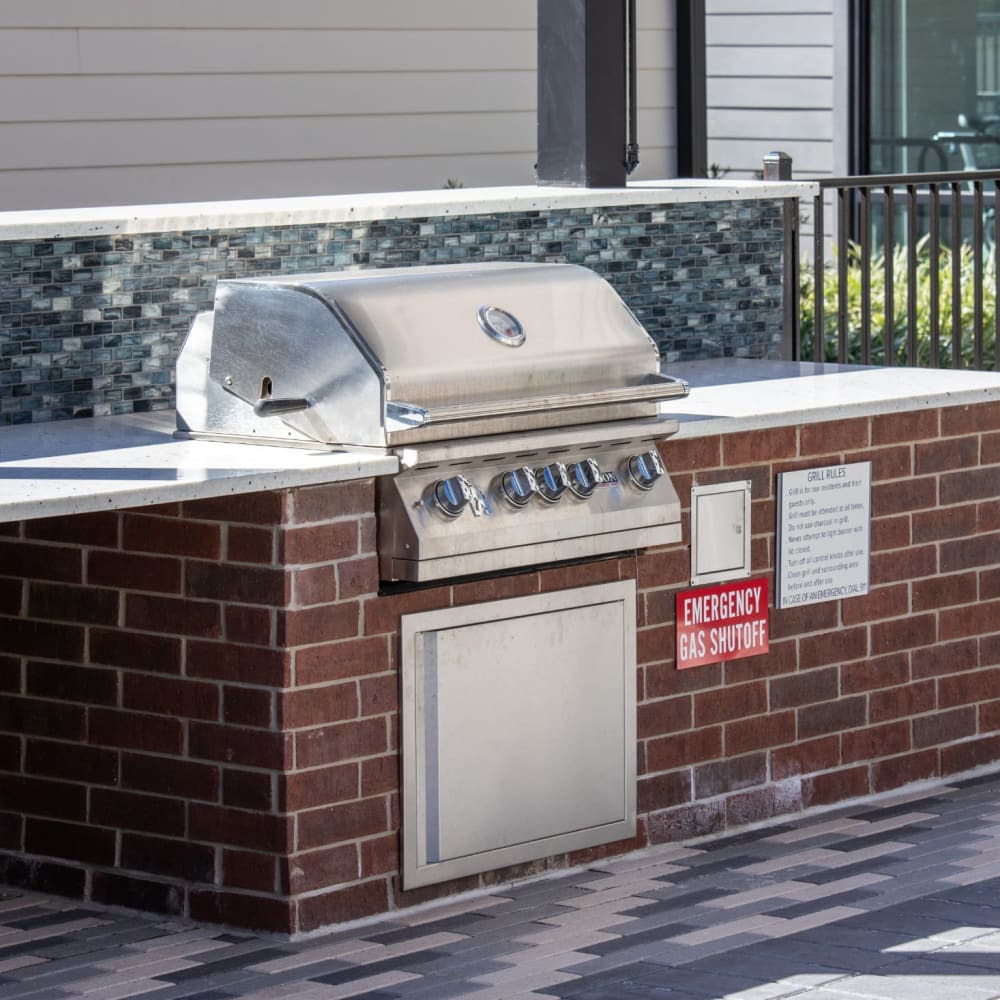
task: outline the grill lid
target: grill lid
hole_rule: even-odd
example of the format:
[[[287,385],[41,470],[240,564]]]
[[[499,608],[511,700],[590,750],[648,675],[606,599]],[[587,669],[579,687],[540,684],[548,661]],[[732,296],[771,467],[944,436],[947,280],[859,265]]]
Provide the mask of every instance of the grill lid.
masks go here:
[[[178,363],[178,412],[180,429],[209,435],[308,442],[340,447],[379,447],[657,415],[658,401],[686,394],[686,384],[660,375],[656,346],[609,284],[593,272],[572,264],[493,263],[329,273],[219,282],[213,316],[199,318]]]

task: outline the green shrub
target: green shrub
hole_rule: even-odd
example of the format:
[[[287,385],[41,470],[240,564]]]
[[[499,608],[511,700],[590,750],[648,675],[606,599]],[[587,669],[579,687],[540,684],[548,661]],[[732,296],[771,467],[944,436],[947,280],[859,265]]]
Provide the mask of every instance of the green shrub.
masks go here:
[[[907,365],[908,283],[906,246],[896,246],[893,251],[893,328],[891,332],[890,364]],[[930,307],[931,303],[930,277],[933,265],[929,248],[929,239],[925,237],[917,245],[916,264],[917,366],[931,365]],[[963,367],[974,368],[974,260],[972,248],[965,243],[960,247],[961,354]],[[862,338],[861,308],[862,298],[862,269],[860,248],[852,244],[849,248],[847,275],[848,363],[860,363]],[[884,253],[877,253],[870,262],[871,300],[870,364],[886,364],[885,282]],[[939,367],[952,367],[952,291],[951,250],[942,246],[938,262],[939,286]],[[993,369],[996,355],[996,311],[995,252],[992,248],[983,258],[983,368]],[[824,358],[828,361],[837,361],[839,325],[837,293],[838,276],[836,265],[826,268],[824,279]],[[815,331],[815,275],[811,268],[803,265],[800,278],[802,359],[812,359]]]

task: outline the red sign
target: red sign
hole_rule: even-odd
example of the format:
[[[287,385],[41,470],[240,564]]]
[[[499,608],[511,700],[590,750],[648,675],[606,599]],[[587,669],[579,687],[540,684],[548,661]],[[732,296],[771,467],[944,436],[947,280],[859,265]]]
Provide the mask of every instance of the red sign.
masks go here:
[[[747,657],[767,652],[769,647],[768,589],[766,577],[712,586],[678,593],[676,602],[677,668],[683,669],[705,664]]]

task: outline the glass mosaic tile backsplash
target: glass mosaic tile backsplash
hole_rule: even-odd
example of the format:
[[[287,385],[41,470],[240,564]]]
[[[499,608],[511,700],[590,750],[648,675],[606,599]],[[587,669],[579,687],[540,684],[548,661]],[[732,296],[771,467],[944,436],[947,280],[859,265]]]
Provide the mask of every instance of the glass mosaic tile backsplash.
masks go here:
[[[221,278],[497,259],[584,264],[608,279],[646,327],[667,362],[723,356],[778,357],[782,328],[782,206],[780,200],[697,203],[416,218],[340,224],[163,233],[96,239],[72,238],[25,242],[0,242],[0,425],[173,408],[175,359],[195,313],[211,308],[216,280]]]

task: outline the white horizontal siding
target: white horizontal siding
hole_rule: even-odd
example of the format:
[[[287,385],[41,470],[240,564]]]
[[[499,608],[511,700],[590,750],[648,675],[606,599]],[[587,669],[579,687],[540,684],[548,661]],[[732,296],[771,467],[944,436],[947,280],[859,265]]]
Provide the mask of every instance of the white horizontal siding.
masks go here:
[[[419,30],[518,26],[534,29],[536,0],[504,0],[503,5],[464,0],[363,0],[357,2],[298,0],[177,0],[157,4],[149,0],[47,0],[43,3],[5,3],[0,18],[5,27],[73,28],[299,28],[310,30],[320,28],[355,29],[383,25]]]
[[[706,55],[706,71],[709,79],[716,78],[750,79],[759,78],[779,78],[792,87],[799,78],[830,78],[833,72],[834,60],[832,47],[813,45],[801,45],[784,47],[749,45],[709,46]]]
[[[197,200],[234,200],[288,196],[289,191],[313,193],[439,189],[451,178],[461,182],[465,187],[532,183],[534,156],[494,153],[487,154],[436,155],[406,158],[405,165],[397,158],[371,158],[233,163],[196,163],[163,165],[76,167],[69,169],[38,169],[28,172],[0,171],[0,203],[13,206],[28,195],[37,203],[52,207],[112,204],[119,205],[182,202],[191,200],[191,191],[198,191]],[[404,167],[407,184],[399,184]]]
[[[716,15],[721,14],[730,14],[745,15],[751,7],[753,13],[770,15],[779,14],[801,15],[806,14],[827,14],[831,12],[834,0],[751,0],[711,0],[711,13]]]
[[[676,33],[674,29],[672,0],[645,0],[637,4],[637,135],[639,147],[639,162],[630,179],[637,182],[675,176],[677,167],[676,132]]]
[[[136,0],[48,0],[43,4],[1,4],[0,13],[0,209],[414,189],[441,186],[449,179],[472,185],[532,182],[536,157],[536,0],[507,0],[502,4],[456,0],[235,0],[173,0],[165,5]],[[676,164],[673,18],[670,0],[644,0],[639,6],[639,180],[669,175]]]
[[[314,120],[287,116],[267,121],[267,142],[261,142],[261,121],[256,118],[229,118],[222,120],[95,122],[44,124],[16,124],[7,126],[4,163],[13,168],[99,166],[106,162],[100,151],[118,143],[116,165],[248,162],[349,158],[362,148],[372,157],[394,155],[402,145],[410,155],[456,154],[491,143],[498,132],[514,150],[530,152],[535,130],[534,113],[497,113],[442,116],[430,115],[380,116],[380,128],[373,129],[369,116],[338,116],[336,128],[317,128]],[[80,155],[87,144],[92,151],[90,156]]]
[[[394,75],[392,89],[377,84],[377,74],[305,73],[144,75],[9,77],[4,84],[4,101],[0,106],[0,122],[109,121],[224,118],[233,116],[265,118],[290,114],[328,118],[344,115],[367,115],[523,111],[534,111],[536,100],[536,77],[533,69],[516,71],[402,72]]]
[[[235,153],[240,152],[239,162],[257,162],[320,159],[392,157],[404,146],[408,156],[455,155],[490,147],[501,134],[512,151],[535,155],[536,117],[535,112],[524,113],[380,116],[380,128],[372,130],[369,116],[339,116],[336,129],[314,129],[314,120],[290,116],[268,121],[268,142],[260,142],[260,122],[257,118],[117,123],[97,122],[46,124],[16,124],[5,127],[9,143],[4,150],[4,163],[11,168],[99,166],[105,161],[99,156],[89,160],[79,154],[85,143],[95,143],[98,150],[124,138],[117,159],[120,165],[238,162]],[[650,119],[643,135],[652,146],[667,144],[665,116]]]
[[[721,14],[715,11],[712,0],[707,0],[707,19],[711,24],[711,44],[744,46],[758,41],[770,46],[795,46],[805,44],[819,44],[819,40],[830,33],[831,12],[802,14],[789,12],[769,13],[764,6],[749,13],[734,14],[730,13]]]
[[[829,143],[824,141],[790,140],[779,140],[753,139],[712,139],[709,149],[710,163],[715,163],[728,172],[729,177],[753,176],[762,170],[764,156],[773,151],[783,151],[792,157],[795,178],[811,178],[830,175],[829,164]]]
[[[245,72],[366,72],[375,68],[389,73],[424,69],[463,70],[481,68],[534,69],[536,58],[535,34],[527,29],[456,30],[452,31],[301,29],[197,29],[93,29],[5,30],[0,36],[0,64],[6,73],[41,75],[66,74],[103,74],[112,69],[118,74],[236,73]]]
[[[707,113],[708,133],[717,138],[760,138],[796,140],[806,137],[812,140],[833,140],[832,117],[827,110],[794,110],[790,109],[714,108]]]
[[[9,125],[6,129],[9,144],[4,149],[4,163],[13,168],[45,165],[51,167],[99,166],[104,162],[100,157],[89,161],[79,154],[85,143],[96,143],[99,149],[119,140],[124,129],[128,142],[120,145],[116,166],[136,166],[146,163],[232,163],[240,152],[239,162],[299,159],[356,159],[362,150],[365,157],[407,155],[413,156],[456,155],[490,147],[499,133],[510,147],[533,156],[535,149],[535,112],[514,113],[437,115],[381,115],[375,123],[368,115],[341,115],[334,130],[313,128],[313,120],[292,117],[276,118],[268,123],[268,143],[260,142],[260,121],[255,118],[229,118],[222,120],[135,122],[64,122],[57,130],[45,125]],[[667,144],[663,116],[643,133],[652,146]]]
[[[831,108],[833,104],[833,84],[831,78],[797,78],[793,87],[784,78],[741,78],[738,92],[734,92],[732,84],[725,79],[716,77],[707,80],[707,106],[714,109],[737,106],[749,109],[785,109],[810,110]]]
[[[706,0],[706,83],[708,159],[734,176],[751,176],[761,171],[764,154],[779,149],[792,155],[794,175],[800,177],[831,175],[834,161],[834,0],[766,0],[750,5],[729,0]]]

